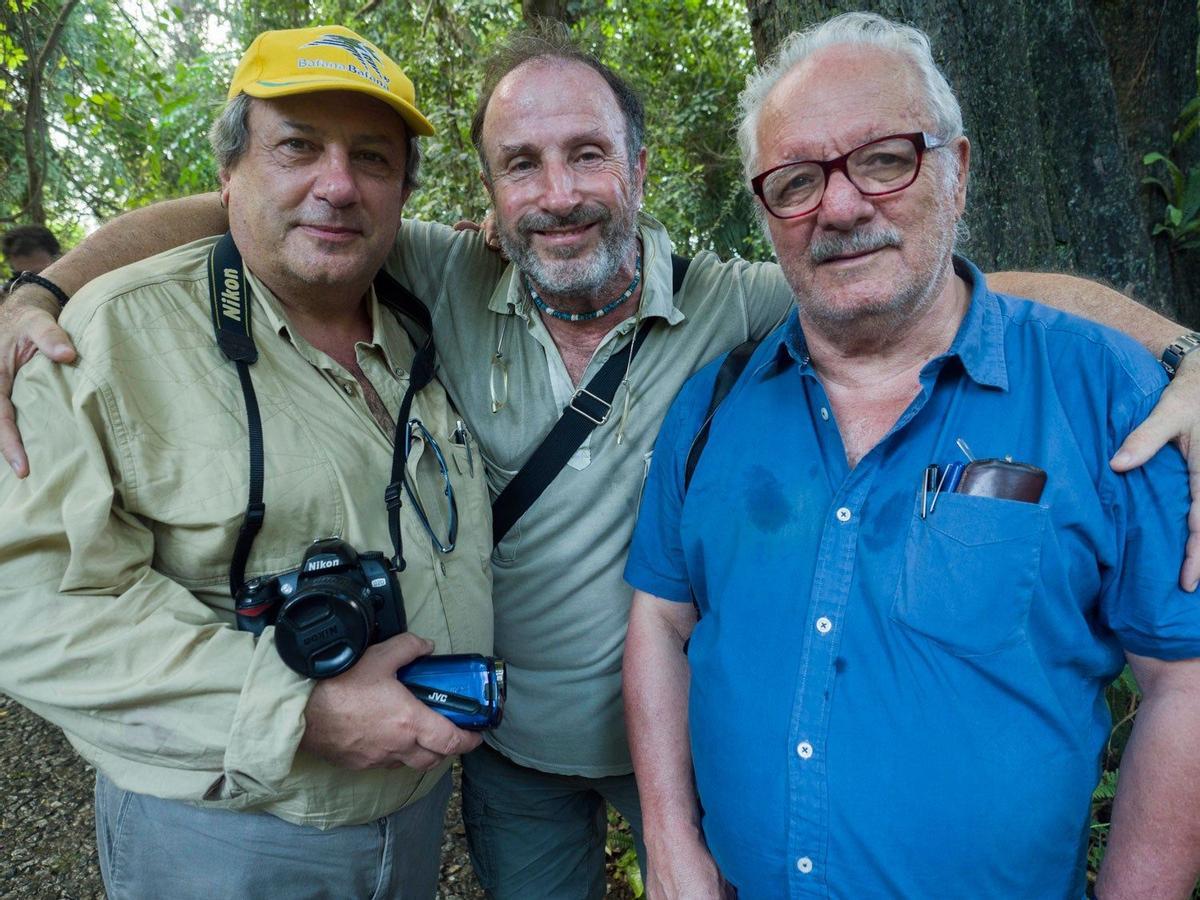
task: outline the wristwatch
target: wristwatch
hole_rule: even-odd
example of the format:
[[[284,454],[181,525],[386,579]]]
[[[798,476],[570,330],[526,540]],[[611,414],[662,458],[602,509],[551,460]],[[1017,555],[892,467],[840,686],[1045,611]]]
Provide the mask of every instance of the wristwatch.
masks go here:
[[[23,284],[34,284],[48,291],[55,296],[61,307],[65,307],[69,299],[66,293],[57,285],[48,279],[31,272],[22,272],[10,283],[9,290],[10,294]]]
[[[1169,345],[1162,353],[1160,361],[1169,378],[1174,377],[1184,357],[1200,347],[1200,332],[1191,331],[1182,335]]]

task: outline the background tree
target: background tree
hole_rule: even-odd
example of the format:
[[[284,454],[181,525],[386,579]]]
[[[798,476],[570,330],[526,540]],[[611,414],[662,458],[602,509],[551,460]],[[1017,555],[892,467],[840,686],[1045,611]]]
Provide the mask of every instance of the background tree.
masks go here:
[[[955,0],[885,0],[870,2],[747,0],[750,23],[758,56],[765,57],[787,33],[838,12],[865,8],[918,26],[930,34],[936,58],[959,95],[973,151],[968,221],[973,236],[965,249],[983,268],[1043,268],[1067,270],[1102,277],[1154,307],[1200,326],[1200,252],[1175,247],[1167,236],[1151,237],[1154,226],[1165,221],[1167,198],[1142,186],[1146,153],[1171,149],[1182,172],[1200,163],[1200,150],[1194,138],[1173,147],[1173,121],[1197,91],[1197,7],[1193,0],[1165,0],[1152,4],[1095,0],[994,0],[988,3],[962,3]],[[1193,217],[1200,211],[1200,169],[1196,169]]]

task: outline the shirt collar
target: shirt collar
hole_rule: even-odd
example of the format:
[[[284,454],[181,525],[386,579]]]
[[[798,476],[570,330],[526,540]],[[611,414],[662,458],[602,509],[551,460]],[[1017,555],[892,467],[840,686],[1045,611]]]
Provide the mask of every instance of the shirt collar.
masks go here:
[[[643,281],[640,305],[642,318],[660,317],[673,326],[684,320],[686,316],[676,305],[672,289],[673,283],[671,258],[672,244],[664,226],[646,213],[639,213],[638,224],[643,250]],[[500,315],[521,315],[527,319],[533,315],[533,307],[516,267],[510,264],[505,270],[488,303],[489,310]]]
[[[291,343],[306,361],[319,368],[339,371],[343,368],[326,354],[314,347],[300,335],[294,332],[288,321],[284,308],[278,298],[247,268],[246,277],[253,297],[259,299],[258,307],[272,331]],[[367,305],[372,327],[372,337],[370,343],[360,343],[360,347],[375,350],[380,353],[394,376],[406,370],[394,356],[386,336],[391,326],[386,322],[383,304],[378,302],[373,283],[367,294]]]
[[[955,254],[953,260],[954,272],[966,282],[971,290],[968,308],[955,338],[947,352],[928,362],[921,374],[938,371],[948,358],[958,358],[969,377],[980,384],[1008,390],[1008,377],[1004,351],[1003,322],[997,298],[987,287],[985,276],[972,262]],[[770,364],[779,368],[787,365],[789,360],[804,372],[811,372],[810,356],[797,310],[792,312],[782,326],[766,339],[769,351],[760,370]]]
[[[971,290],[969,305],[957,334],[948,351],[940,359],[958,357],[968,375],[979,384],[1008,390],[1008,379],[1004,348],[1004,326],[997,296],[988,289],[985,276],[975,265],[965,258],[954,255],[954,272],[967,283]]]

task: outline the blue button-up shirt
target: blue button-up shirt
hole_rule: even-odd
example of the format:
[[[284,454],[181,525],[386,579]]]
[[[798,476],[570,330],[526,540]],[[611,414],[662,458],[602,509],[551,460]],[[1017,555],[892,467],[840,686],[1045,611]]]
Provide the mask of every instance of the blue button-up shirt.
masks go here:
[[[1102,691],[1123,666],[1123,650],[1164,659],[1200,657],[1200,602],[1176,586],[1186,538],[1187,482],[1183,458],[1171,447],[1129,476],[1114,475],[1107,459],[1156,402],[1166,379],[1149,355],[1120,334],[1030,302],[989,293],[979,270],[959,259],[956,270],[972,285],[971,304],[950,350],[922,368],[920,392],[885,437],[851,470],[830,404],[809,359],[797,316],[765,339],[713,421],[711,437],[684,499],[683,463],[708,406],[718,363],[700,372],[682,389],[660,433],[625,575],[633,586],[671,601],[697,600],[702,614],[689,646],[691,743],[706,836],[717,863],[746,900],[763,897],[1081,897],[1090,802],[1111,720]],[[1010,457],[1049,473],[1040,504],[945,492],[922,518],[922,476],[927,464],[963,460],[959,437],[981,458]]]

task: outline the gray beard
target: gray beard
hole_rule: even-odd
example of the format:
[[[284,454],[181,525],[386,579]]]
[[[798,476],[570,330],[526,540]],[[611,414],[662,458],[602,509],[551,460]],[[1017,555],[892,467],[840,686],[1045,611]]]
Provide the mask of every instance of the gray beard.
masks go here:
[[[499,236],[502,249],[522,273],[542,294],[564,300],[590,301],[600,296],[610,284],[631,250],[636,237],[636,213],[615,218],[611,210],[598,205],[580,206],[566,217],[543,213],[530,213],[521,218],[514,229],[501,228]],[[551,259],[544,259],[532,249],[530,235],[537,230],[585,225],[599,222],[601,228],[600,241],[596,249],[587,256],[579,257],[573,248],[564,248],[560,251],[550,250]]]

